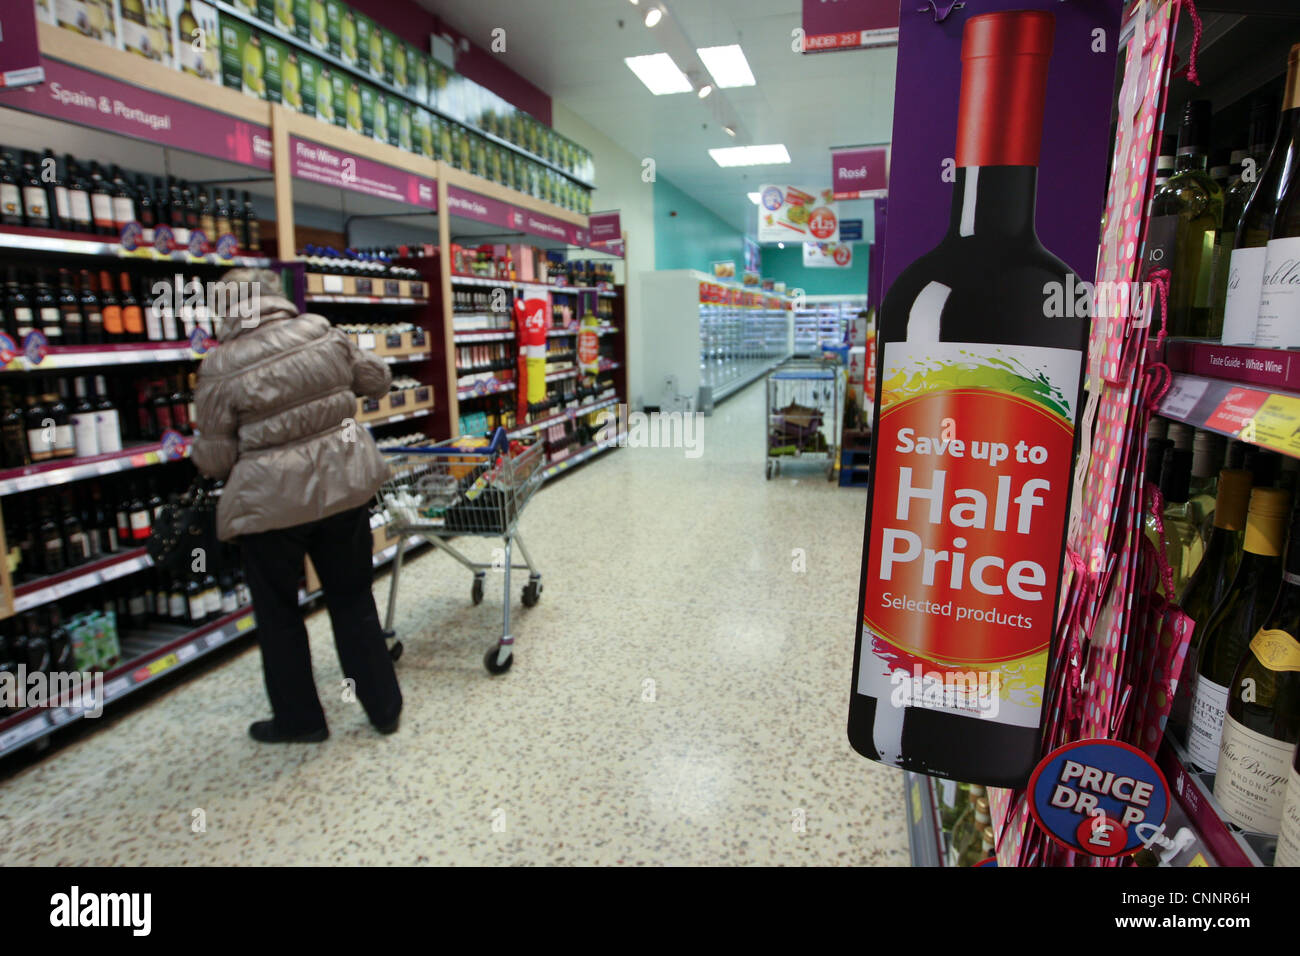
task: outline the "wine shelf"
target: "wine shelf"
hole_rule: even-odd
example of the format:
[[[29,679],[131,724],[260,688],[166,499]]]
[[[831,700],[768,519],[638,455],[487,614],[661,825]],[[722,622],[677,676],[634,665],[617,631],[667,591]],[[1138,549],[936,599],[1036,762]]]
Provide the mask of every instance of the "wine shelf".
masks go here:
[[[549,480],[568,469],[584,462],[607,450],[617,446],[617,439],[589,445],[578,451],[542,469],[542,481]]]
[[[22,354],[18,355],[10,365],[0,370],[4,372],[41,372],[129,365],[152,364],[197,360],[201,357],[186,344],[129,343],[117,345],[52,346],[38,363],[31,362]]]
[[[273,261],[269,258],[256,256],[236,256],[228,259],[222,258],[213,253],[196,257],[180,250],[167,253],[159,252],[150,245],[131,250],[125,249],[117,238],[100,236],[90,237],[82,233],[24,227],[8,226],[0,230],[0,251],[19,251],[102,258],[113,258],[128,261],[161,262],[229,268],[242,267],[269,267]]]
[[[515,390],[516,384],[512,381],[492,388],[484,388],[480,389],[475,387],[459,389],[457,394],[460,401],[500,394]]]
[[[67,461],[44,462],[15,469],[0,471],[0,496],[119,473],[125,471],[152,466],[189,457],[191,449],[191,440],[187,438],[167,449],[161,442],[127,447],[118,452]]]
[[[60,574],[19,585],[14,588],[14,612],[19,613],[46,604],[151,567],[153,563],[143,546],[70,569]]]
[[[572,420],[590,414],[618,403],[620,399],[616,396],[598,402],[575,409],[569,409],[538,422],[532,423],[516,428],[508,433],[511,439],[538,432],[559,423]]]
[[[305,302],[309,304],[344,304],[378,306],[398,305],[403,306],[428,306],[428,300],[408,297],[383,297],[339,295],[315,293],[305,294]]]

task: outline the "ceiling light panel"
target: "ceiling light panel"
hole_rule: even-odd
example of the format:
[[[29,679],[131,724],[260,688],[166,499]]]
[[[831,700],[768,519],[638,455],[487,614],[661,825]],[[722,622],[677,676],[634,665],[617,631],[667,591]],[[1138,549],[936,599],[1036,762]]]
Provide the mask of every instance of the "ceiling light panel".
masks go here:
[[[723,89],[756,85],[756,81],[741,47],[734,45],[701,48],[696,51],[719,87]]]
[[[720,167],[729,167],[786,164],[791,163],[791,158],[784,144],[768,144],[708,149],[709,154]]]
[[[625,63],[649,90],[655,95],[690,92],[692,88],[690,80],[678,67],[667,53],[656,54],[625,58]]]

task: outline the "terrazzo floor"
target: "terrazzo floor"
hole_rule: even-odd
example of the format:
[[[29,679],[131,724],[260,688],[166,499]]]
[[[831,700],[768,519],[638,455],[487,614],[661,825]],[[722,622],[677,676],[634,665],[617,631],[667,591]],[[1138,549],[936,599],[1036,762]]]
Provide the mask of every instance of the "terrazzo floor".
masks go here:
[[[832,486],[812,467],[765,482],[762,467],[764,398],[761,382],[722,404],[704,424],[702,456],[690,460],[681,449],[628,448],[609,452],[537,493],[520,525],[546,583],[540,604],[524,610],[513,587],[517,656],[511,672],[492,679],[480,661],[500,624],[501,592],[491,576],[483,605],[469,603],[470,575],[443,554],[420,555],[403,569],[397,627],[407,649],[397,668],[406,702],[400,732],[385,739],[370,729],[358,704],[345,702],[327,614],[309,616],[315,671],[333,736],[319,745],[265,746],[250,741],[246,725],[267,715],[258,650],[250,648],[0,783],[0,864],[908,864],[901,777],[852,753],[844,736],[865,494]],[[387,573],[374,586],[382,614],[390,585]],[[477,538],[466,547],[486,558],[493,543]]]

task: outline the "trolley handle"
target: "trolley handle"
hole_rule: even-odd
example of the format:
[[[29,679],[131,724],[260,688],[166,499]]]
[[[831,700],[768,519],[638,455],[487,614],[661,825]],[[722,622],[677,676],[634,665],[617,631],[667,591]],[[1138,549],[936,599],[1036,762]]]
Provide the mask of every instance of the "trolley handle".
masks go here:
[[[449,442],[431,446],[383,448],[384,453],[451,456],[480,456],[504,454],[509,448],[509,435],[503,427],[498,426],[495,430],[489,445],[475,448],[457,448]]]

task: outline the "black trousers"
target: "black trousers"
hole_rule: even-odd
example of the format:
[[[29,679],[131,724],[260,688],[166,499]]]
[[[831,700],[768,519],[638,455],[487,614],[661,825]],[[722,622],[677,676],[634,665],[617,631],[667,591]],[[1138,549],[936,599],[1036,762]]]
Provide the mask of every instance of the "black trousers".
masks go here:
[[[267,692],[277,729],[288,734],[306,733],[325,727],[326,721],[313,678],[307,632],[297,596],[305,554],[310,556],[321,582],[343,674],[354,682],[355,693],[371,722],[380,727],[393,722],[401,711],[402,699],[391,658],[386,646],[372,592],[371,536],[366,508],[362,507],[302,525],[244,536],[240,539],[247,583],[253,600]]]

